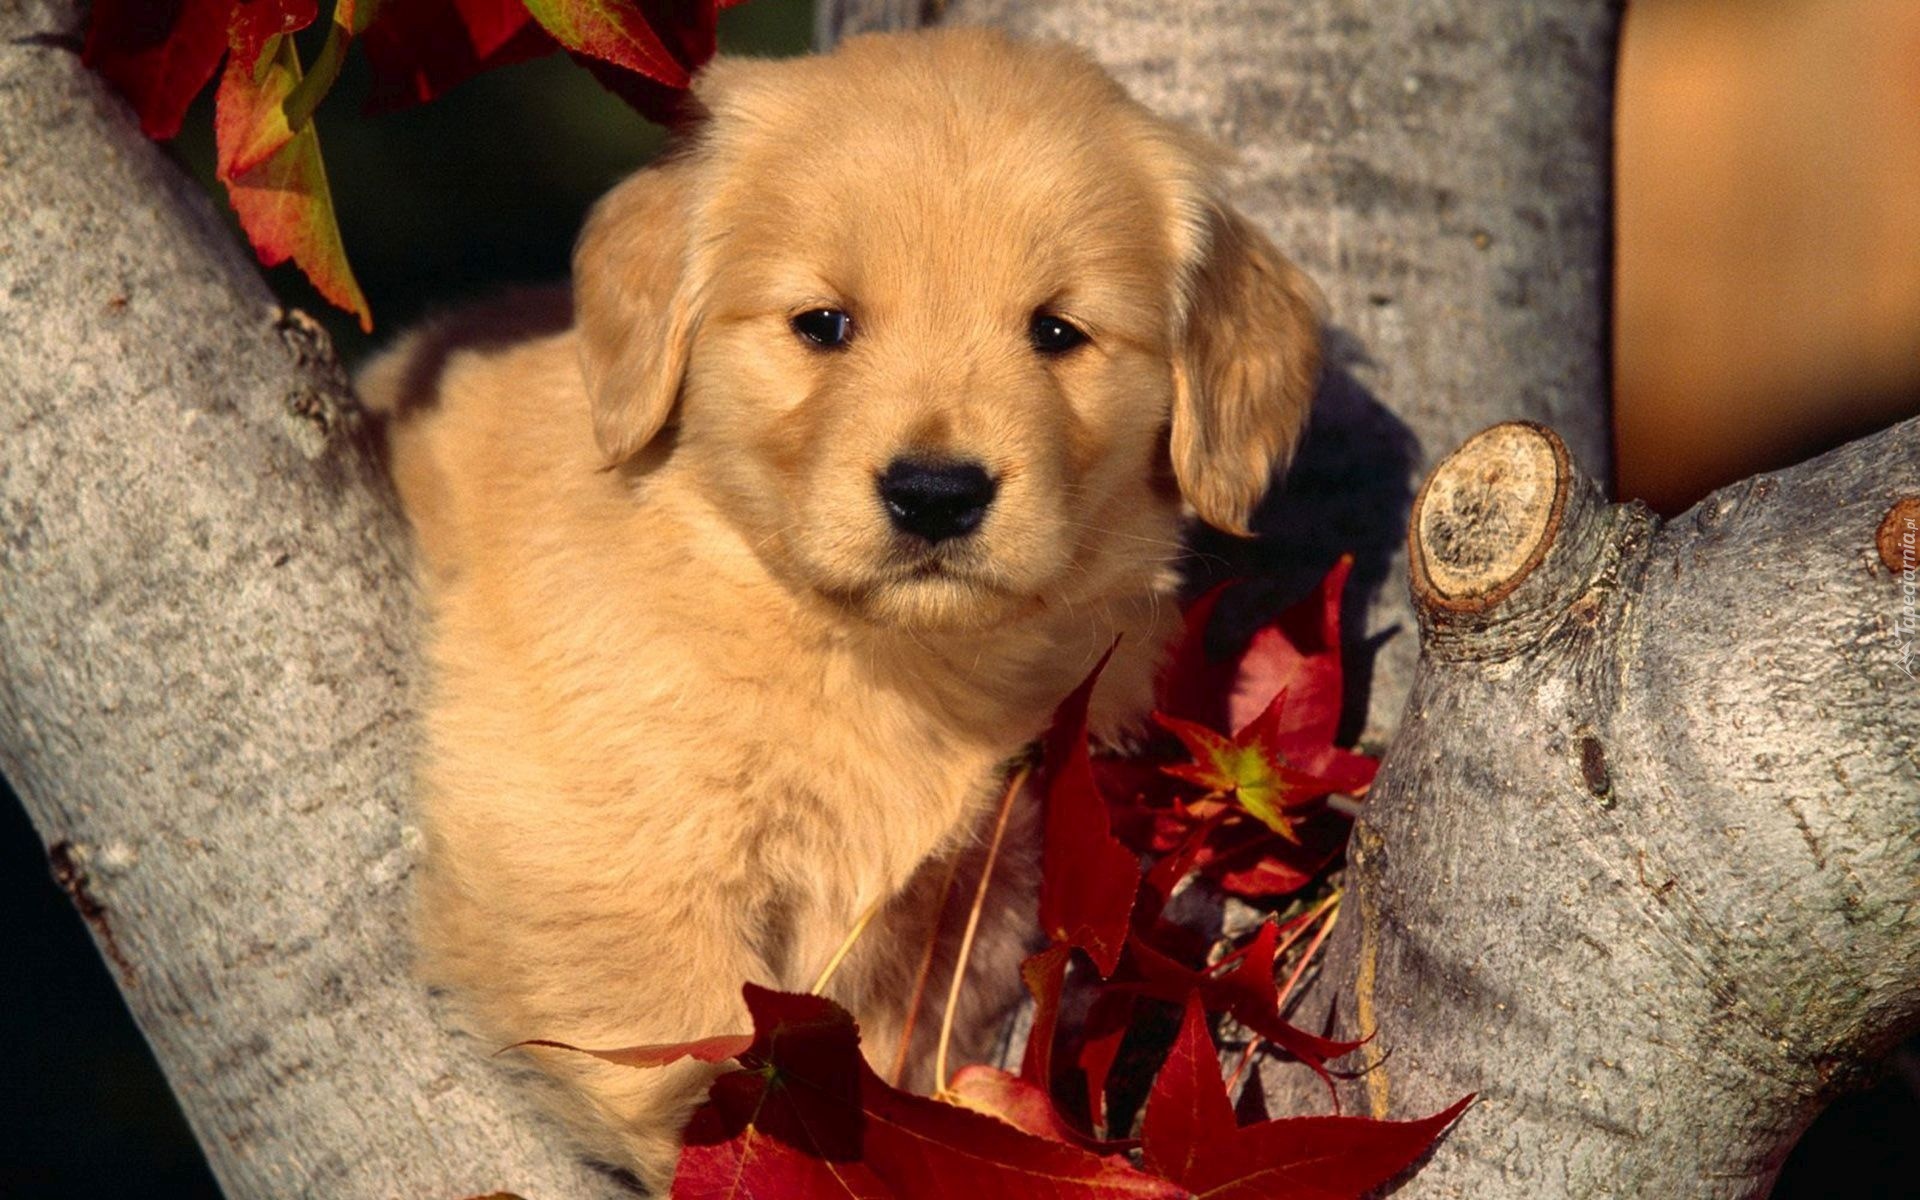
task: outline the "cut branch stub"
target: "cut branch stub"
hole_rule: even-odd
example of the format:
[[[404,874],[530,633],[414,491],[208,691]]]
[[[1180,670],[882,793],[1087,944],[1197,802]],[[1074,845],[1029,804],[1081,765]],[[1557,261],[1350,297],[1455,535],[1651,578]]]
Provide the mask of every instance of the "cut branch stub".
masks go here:
[[[1899,500],[1889,509],[1876,532],[1876,543],[1882,563],[1891,572],[1897,575],[1916,569],[1916,543],[1920,541],[1920,496],[1908,496]]]
[[[1408,536],[1413,593],[1429,652],[1446,657],[1502,658],[1531,644],[1576,605],[1603,568],[1607,557],[1609,514],[1594,484],[1575,469],[1564,443],[1552,430],[1530,422],[1507,422],[1472,437],[1434,470],[1416,499]]]
[[[1512,422],[1496,426],[1474,437],[1439,466],[1422,490],[1410,535],[1416,586],[1422,603],[1462,611],[1481,611],[1506,597],[1536,568],[1559,531],[1568,489],[1568,458],[1562,441],[1550,430],[1530,423]]]

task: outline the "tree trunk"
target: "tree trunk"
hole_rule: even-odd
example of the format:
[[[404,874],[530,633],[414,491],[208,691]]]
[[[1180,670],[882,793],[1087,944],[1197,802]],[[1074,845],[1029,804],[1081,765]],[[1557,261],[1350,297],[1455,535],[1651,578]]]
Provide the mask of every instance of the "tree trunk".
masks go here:
[[[526,1112],[476,1050],[441,1033],[408,969],[407,900],[413,850],[404,817],[411,754],[410,613],[402,527],[379,469],[355,438],[354,407],[322,334],[299,315],[282,313],[203,195],[140,134],[124,107],[78,59],[79,5],[0,0],[0,443],[0,765],[26,805],[60,879],[89,923],[229,1197],[442,1200],[509,1187],[549,1198],[616,1194],[612,1182],[582,1167]]]

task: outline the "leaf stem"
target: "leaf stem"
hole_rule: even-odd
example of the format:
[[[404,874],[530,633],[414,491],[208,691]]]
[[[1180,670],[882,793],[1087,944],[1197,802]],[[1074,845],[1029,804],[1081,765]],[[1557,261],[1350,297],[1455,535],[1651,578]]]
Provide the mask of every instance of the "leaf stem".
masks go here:
[[[1296,966],[1285,985],[1279,992],[1279,1003],[1283,1007],[1303,974],[1334,927],[1338,919],[1340,894],[1336,892],[1321,908],[1327,912],[1326,919]]]
[[[1250,1037],[1233,1072],[1226,1082],[1227,1093],[1231,1096],[1259,1047],[1263,1044],[1264,1038],[1255,1032]]]
[[[1286,951],[1303,935],[1326,910],[1339,904],[1344,893],[1337,887],[1326,898],[1323,902],[1310,911],[1289,930],[1275,948],[1276,956]]]
[[[943,1015],[935,1062],[936,1088],[944,1091],[948,1081],[947,1062],[953,1024],[973,944],[998,855],[1016,797],[1031,773],[1031,764],[1023,764],[1010,778],[1001,799],[994,831],[990,841],[957,957]]]
[[[1283,1008],[1307,965],[1312,959],[1330,932],[1337,916],[1337,906],[1343,893],[1336,889],[1325,901],[1306,915],[1276,948],[1276,955],[1283,952],[1302,936],[1320,915],[1331,909],[1336,909],[1311,943],[1284,988],[1279,991],[1277,1007]],[[1250,1037],[1233,1072],[1226,1082],[1230,1095],[1265,1039],[1255,1032]]]
[[[325,40],[309,72],[295,86],[283,102],[283,112],[289,128],[296,133],[302,130],[337,79],[345,60],[349,43],[366,29],[379,5],[377,0],[336,0]]]
[[[809,990],[814,995],[822,994],[836,972],[855,944],[881,908],[881,898],[876,898],[863,912],[838,947]]]
[[[928,987],[941,932],[945,924],[946,907],[950,901],[962,854],[956,851],[949,859],[940,891],[940,898],[917,971],[915,983],[900,1037],[896,1058],[889,1076],[889,1082],[898,1088],[905,1073],[913,1036]]]

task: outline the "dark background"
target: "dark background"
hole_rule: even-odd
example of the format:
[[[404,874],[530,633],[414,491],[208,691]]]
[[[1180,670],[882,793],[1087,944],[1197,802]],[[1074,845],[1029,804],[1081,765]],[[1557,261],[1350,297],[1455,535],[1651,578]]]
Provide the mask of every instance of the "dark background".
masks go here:
[[[1616,345],[1622,491],[1675,511],[1719,482],[1799,459],[1920,407],[1920,170],[1920,86],[1875,85],[1866,46],[1920,62],[1920,5],[1911,0],[1640,0],[1631,11],[1621,75],[1619,316]],[[368,83],[357,55],[317,118],[347,249],[380,324],[374,339],[322,302],[290,266],[268,273],[282,299],[325,320],[348,361],[430,309],[510,283],[560,279],[587,204],[656,149],[660,134],[561,56],[482,76],[427,107],[365,120],[357,114]],[[211,1200],[218,1194],[178,1110],[77,914],[51,879],[42,847],[15,800],[0,787],[0,913],[6,917],[0,1020],[0,1200],[132,1197]],[[1920,1058],[1909,1048],[1877,1089],[1842,1101],[1802,1140],[1775,1194],[1776,1199],[1920,1197]],[[810,0],[757,0],[722,15],[722,50],[758,54],[799,53],[811,37]],[[1775,328],[1805,328],[1806,314],[1784,303],[1838,272],[1848,281],[1851,327],[1892,330],[1877,343],[1784,337]],[[173,151],[212,189],[211,95],[202,97]],[[1696,432],[1734,402],[1751,447]],[[1813,264],[1764,252],[1784,243],[1817,245]],[[1797,127],[1820,152],[1795,150]]]

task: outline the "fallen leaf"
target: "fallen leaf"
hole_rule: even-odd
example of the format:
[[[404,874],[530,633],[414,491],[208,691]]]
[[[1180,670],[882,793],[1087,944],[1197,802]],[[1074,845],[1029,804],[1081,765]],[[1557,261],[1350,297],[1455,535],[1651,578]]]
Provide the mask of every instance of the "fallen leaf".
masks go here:
[[[1263,712],[1277,693],[1287,692],[1302,730],[1312,730],[1322,742],[1332,742],[1339,722],[1344,684],[1339,623],[1339,605],[1353,564],[1352,556],[1343,556],[1308,596],[1256,631],[1234,654],[1210,653],[1208,632],[1219,603],[1234,584],[1232,580],[1215,587],[1188,606],[1182,630],[1157,681],[1158,708],[1170,715],[1218,729],[1242,730]]]
[[[1300,891],[1319,876],[1344,848],[1351,826],[1347,817],[1324,809],[1306,816],[1294,826],[1298,840],[1286,840],[1255,821],[1242,820],[1228,824],[1208,840],[1195,866],[1228,893],[1250,899],[1286,896]]]
[[[1073,947],[1062,943],[1055,944],[1025,960],[1021,968],[1022,979],[1035,1002],[1035,1014],[1023,1055],[1021,1077],[1042,1088],[1050,1088],[1052,1080],[1052,1058],[1060,1012],[1060,1003]]]
[[[1283,761],[1325,783],[1330,791],[1358,794],[1368,789],[1377,771],[1378,759],[1336,747],[1332,741],[1339,704],[1337,692],[1331,699],[1332,708],[1314,712],[1308,704],[1294,702],[1286,692],[1276,693],[1265,709],[1236,733],[1234,741],[1262,745]]]
[[[730,1073],[714,1082],[707,1102],[694,1115],[684,1133],[685,1142],[670,1189],[672,1200],[887,1200],[901,1196],[860,1160],[861,1129],[856,1108],[822,1111],[802,1083],[776,1078],[771,1067],[762,1071]]]
[[[1183,614],[1182,634],[1175,640],[1156,680],[1156,706],[1166,713],[1215,728],[1228,727],[1228,701],[1234,690],[1241,654],[1218,655],[1209,651],[1208,632],[1219,604],[1235,582],[1230,579],[1215,586],[1190,603]]]
[[[1228,700],[1225,727],[1242,730],[1267,708],[1272,697],[1284,690],[1292,700],[1290,711],[1300,720],[1299,728],[1319,742],[1331,744],[1341,717],[1344,682],[1339,613],[1345,586],[1353,565],[1352,555],[1341,556],[1312,594],[1281,612],[1276,619],[1257,630],[1239,657]]]
[[[1194,601],[1157,685],[1158,722],[1171,733],[1132,756],[1096,761],[1095,772],[1110,806],[1112,827],[1128,846],[1163,854],[1176,849],[1229,894],[1258,899],[1289,894],[1311,883],[1341,851],[1350,826],[1344,814],[1330,814],[1320,800],[1329,794],[1362,795],[1372,782],[1378,761],[1333,744],[1340,718],[1343,685],[1339,649],[1339,604],[1351,562],[1343,558],[1308,597],[1256,632],[1239,654],[1222,657],[1208,652],[1209,628],[1228,583]],[[1187,846],[1197,826],[1211,821],[1215,828],[1198,847]]]
[[[956,1074],[948,1090],[951,1098],[969,1108],[998,1118],[1036,1137],[1076,1145],[1102,1155],[1122,1153],[1134,1144],[1127,1141],[1103,1141],[1092,1138],[1076,1128],[1059,1113],[1048,1091],[1023,1078],[991,1066],[975,1064],[964,1068]]]
[[[1290,843],[1302,841],[1296,827],[1315,805],[1340,785],[1296,768],[1264,736],[1264,726],[1257,722],[1230,739],[1197,723],[1156,712],[1153,719],[1180,740],[1194,760],[1162,766],[1164,773],[1206,789],[1207,797],[1230,800]],[[1280,708],[1284,697],[1276,695],[1270,709]]]
[[[1172,897],[1179,884],[1209,856],[1209,844],[1230,813],[1223,809],[1191,825],[1178,845],[1152,865],[1144,879],[1145,894],[1136,905],[1134,920],[1136,928],[1156,920]]]
[[[1200,1172],[1201,1161],[1222,1132],[1238,1126],[1221,1074],[1217,1053],[1207,1026],[1205,1007],[1197,993],[1192,993],[1186,1003],[1181,1029],[1153,1083],[1142,1121],[1142,1157],[1147,1168],[1177,1183],[1190,1186]]]
[[[750,1068],[721,1076],[690,1124],[671,1194],[678,1200],[736,1197],[908,1197],[914,1200],[990,1200],[1038,1197],[1056,1200],[1184,1200],[1188,1192],[1112,1158],[1025,1131],[998,1118],[892,1088],[871,1071],[859,1053],[857,1030],[849,1013],[821,997],[773,992],[748,984],[743,991],[756,1028],[754,1043],[740,1057]]]
[[[585,58],[604,62],[671,89],[683,90],[690,84],[693,72],[714,55],[718,5],[711,0],[525,0],[528,11],[561,46]]]
[[[1111,648],[1082,684],[1059,706],[1045,741],[1042,770],[1045,813],[1040,910],[1041,928],[1051,940],[1085,950],[1103,976],[1113,973],[1123,949],[1141,876],[1138,856],[1113,836],[1107,807],[1094,778],[1087,743],[1088,705],[1092,691],[1112,652]]]
[[[1278,929],[1268,921],[1238,953],[1230,969],[1222,973],[1189,967],[1137,937],[1130,941],[1123,984],[1137,993],[1176,1004],[1197,991],[1209,1010],[1228,1012],[1241,1023],[1313,1070],[1333,1093],[1333,1082],[1326,1063],[1352,1052],[1369,1039],[1341,1040],[1314,1035],[1289,1023],[1280,1015],[1278,986],[1274,979]]]
[[[1107,1086],[1131,1026],[1135,1010],[1135,998],[1131,992],[1110,989],[1100,993],[1089,1008],[1081,1033],[1076,1061],[1084,1077],[1089,1120],[1095,1130],[1108,1130],[1110,1122],[1107,1106]]]
[[[252,66],[260,63],[271,40],[306,29],[317,17],[317,0],[233,0],[228,31],[229,49],[243,63]],[[344,0],[349,8],[354,0]]]
[[[1281,1118],[1240,1127],[1233,1115],[1200,996],[1189,996],[1180,1033],[1152,1087],[1143,1124],[1142,1154],[1147,1166],[1208,1200],[1357,1200],[1402,1172],[1428,1150],[1438,1136],[1473,1100],[1469,1095],[1443,1111],[1419,1121],[1395,1122],[1347,1116]]]

